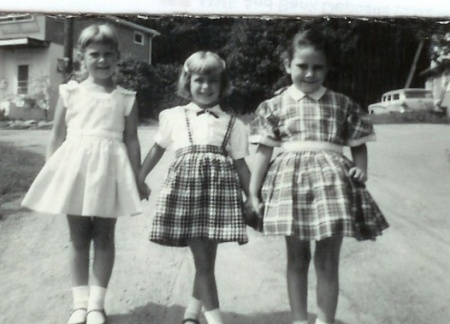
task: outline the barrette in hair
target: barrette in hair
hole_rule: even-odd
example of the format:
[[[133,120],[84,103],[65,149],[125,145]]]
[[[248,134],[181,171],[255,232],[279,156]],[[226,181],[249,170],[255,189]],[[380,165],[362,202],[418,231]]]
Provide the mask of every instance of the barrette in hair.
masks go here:
[[[189,69],[187,63],[185,63],[183,68],[184,72],[188,73],[189,71]]]

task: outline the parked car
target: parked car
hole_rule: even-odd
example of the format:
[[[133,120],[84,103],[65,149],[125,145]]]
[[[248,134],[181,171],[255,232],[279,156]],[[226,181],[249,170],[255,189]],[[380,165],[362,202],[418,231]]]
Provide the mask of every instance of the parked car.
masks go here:
[[[409,111],[420,111],[418,110],[432,111],[436,109],[432,92],[429,90],[421,88],[409,88],[407,89],[400,89],[387,92],[382,95],[380,102],[369,105],[368,110],[370,114],[377,114],[397,112],[403,113]]]

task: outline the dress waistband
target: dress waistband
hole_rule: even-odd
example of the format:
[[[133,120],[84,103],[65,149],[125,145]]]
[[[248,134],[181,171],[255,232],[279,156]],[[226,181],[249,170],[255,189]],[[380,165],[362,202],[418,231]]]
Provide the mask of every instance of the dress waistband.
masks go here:
[[[313,141],[296,141],[292,142],[282,142],[282,148],[287,151],[320,151],[324,150],[331,151],[338,153],[343,154],[343,146],[336,144],[327,142]]]
[[[123,140],[123,135],[120,133],[111,131],[95,130],[68,130],[67,137],[68,138],[92,137],[94,138],[105,139]]]

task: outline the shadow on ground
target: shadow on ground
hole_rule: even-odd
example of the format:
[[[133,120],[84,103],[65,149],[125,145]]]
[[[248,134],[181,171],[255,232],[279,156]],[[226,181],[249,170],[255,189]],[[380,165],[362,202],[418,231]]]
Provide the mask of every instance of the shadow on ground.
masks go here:
[[[129,314],[110,314],[108,317],[108,324],[181,324],[184,310],[184,307],[177,305],[167,307],[153,303],[150,303],[145,306],[135,308]],[[292,323],[290,312],[284,312],[265,313],[245,314],[240,314],[232,312],[223,312],[223,318],[225,323],[242,324],[287,324]],[[309,313],[308,319],[311,324],[315,322],[316,316],[315,314]],[[335,324],[346,324],[344,322],[337,320]],[[202,324],[207,322],[203,317],[200,319]],[[161,319],[165,321],[161,323]]]

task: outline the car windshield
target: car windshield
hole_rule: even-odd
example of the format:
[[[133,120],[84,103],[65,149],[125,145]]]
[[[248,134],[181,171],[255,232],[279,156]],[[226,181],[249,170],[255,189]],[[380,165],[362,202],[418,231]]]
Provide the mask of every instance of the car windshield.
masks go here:
[[[408,98],[432,98],[432,93],[429,91],[408,90],[407,90],[405,90],[405,97]]]

